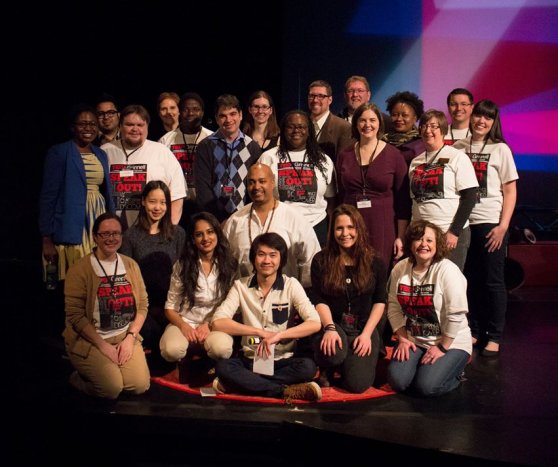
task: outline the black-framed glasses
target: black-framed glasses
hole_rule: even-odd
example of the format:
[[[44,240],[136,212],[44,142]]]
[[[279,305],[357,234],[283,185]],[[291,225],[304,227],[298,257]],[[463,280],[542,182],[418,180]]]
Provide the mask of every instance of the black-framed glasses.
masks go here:
[[[316,99],[321,101],[327,98],[327,97],[331,97],[329,95],[321,94],[308,94],[308,99],[310,100],[314,100]]]
[[[440,129],[440,125],[438,124],[423,124],[425,125],[421,125],[420,129],[425,132],[428,128],[429,129],[432,131]]]
[[[97,232],[97,234],[100,238],[104,239],[115,238],[117,239],[121,237],[122,236],[122,232],[118,231],[105,231],[103,232]]]
[[[288,131],[292,132],[297,131],[305,131],[309,128],[308,127],[307,125],[303,125],[287,124],[289,125],[285,125],[285,129]]]
[[[367,90],[365,89],[347,89],[346,93],[349,94],[363,94],[367,92]]]
[[[106,111],[98,111],[96,112],[96,116],[99,118],[112,118],[119,112],[116,110],[110,110]]]

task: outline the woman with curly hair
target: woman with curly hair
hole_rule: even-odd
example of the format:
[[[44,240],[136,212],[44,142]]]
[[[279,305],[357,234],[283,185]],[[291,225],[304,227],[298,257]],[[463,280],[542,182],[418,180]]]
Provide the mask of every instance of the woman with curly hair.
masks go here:
[[[294,206],[304,215],[313,227],[321,246],[325,245],[328,226],[328,214],[334,207],[336,192],[334,166],[332,159],[319,148],[314,128],[307,113],[301,110],[293,110],[284,115],[280,125],[280,141],[279,146],[263,153],[258,162],[270,166],[275,177],[276,185],[274,196],[281,201]]]
[[[459,387],[463,372],[472,351],[471,333],[467,320],[468,305],[467,298],[467,281],[455,263],[445,258],[448,250],[443,231],[433,223],[423,220],[411,222],[406,232],[404,246],[407,258],[397,263],[390,274],[387,317],[399,340],[388,368],[388,382],[396,392],[411,391],[421,396],[439,396]]]

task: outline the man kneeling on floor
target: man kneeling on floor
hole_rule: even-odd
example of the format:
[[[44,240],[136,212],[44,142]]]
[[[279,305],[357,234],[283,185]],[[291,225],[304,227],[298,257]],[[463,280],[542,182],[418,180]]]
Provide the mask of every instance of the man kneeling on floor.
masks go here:
[[[256,273],[236,280],[225,300],[216,310],[211,323],[212,331],[206,341],[206,348],[211,346],[214,356],[218,349],[223,359],[218,360],[216,366],[217,377],[212,384],[217,393],[233,392],[258,396],[315,401],[321,399],[321,389],[313,380],[317,369],[314,360],[294,357],[295,340],[315,333],[321,329],[320,317],[297,279],[283,275],[281,271],[287,260],[287,246],[282,237],[275,233],[265,233],[256,237],[251,246],[249,257]],[[243,356],[230,358],[233,340],[231,336],[242,336]],[[238,321],[232,318],[239,309],[242,318]],[[295,320],[299,316],[303,321],[296,325]]]

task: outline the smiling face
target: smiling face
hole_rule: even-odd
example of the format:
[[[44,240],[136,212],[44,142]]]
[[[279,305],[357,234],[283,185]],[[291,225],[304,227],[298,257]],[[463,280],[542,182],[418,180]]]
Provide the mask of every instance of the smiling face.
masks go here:
[[[279,251],[266,245],[261,244],[256,252],[254,260],[254,266],[258,276],[265,278],[270,277],[276,274],[280,266],[281,260],[281,255]]]
[[[476,140],[483,140],[487,138],[494,124],[494,119],[488,117],[483,115],[473,115],[471,118],[473,138]]]
[[[378,131],[380,127],[380,121],[376,113],[372,110],[367,110],[362,113],[357,122],[357,127],[358,131],[362,138],[369,139],[373,139],[377,137]]]
[[[461,126],[466,127],[468,124],[472,113],[473,105],[468,96],[464,94],[455,94],[451,96],[448,108],[450,114],[452,119],[452,124]]]
[[[79,113],[73,125],[72,129],[74,137],[74,141],[81,147],[87,146],[93,142],[97,136],[98,132],[98,125],[96,116],[91,112],[86,111]]]
[[[263,164],[255,164],[250,167],[247,179],[247,189],[250,197],[255,205],[260,205],[265,204],[273,200],[273,190],[275,186],[274,177],[270,167]]]
[[[178,120],[179,112],[177,104],[174,100],[170,98],[166,98],[161,101],[159,105],[159,115],[162,121],[166,126],[174,128],[178,127]]]
[[[158,223],[163,217],[167,211],[168,207],[166,203],[165,193],[159,187],[150,191],[145,198],[142,199],[142,204],[145,209],[150,224]]]
[[[292,114],[287,117],[285,124],[285,129],[284,134],[288,149],[294,151],[305,149],[308,138],[308,119],[304,116],[300,114]]]
[[[328,111],[332,102],[332,97],[328,93],[328,89],[324,86],[314,86],[309,89],[308,100],[308,106],[314,120],[317,120]]]
[[[349,84],[345,91],[345,99],[347,106],[350,110],[351,114],[362,104],[370,101],[371,96],[371,92],[367,88],[366,84],[359,80],[352,80]]]
[[[239,134],[239,130],[242,119],[242,112],[234,107],[224,108],[226,107],[220,107],[217,113],[216,117],[217,123],[221,131],[225,137],[229,140],[234,140]]]
[[[358,233],[356,227],[353,222],[350,216],[342,214],[335,218],[334,231],[335,240],[341,249],[346,250],[350,250],[356,243],[358,237]]]
[[[94,235],[94,239],[99,251],[98,255],[100,259],[109,259],[113,258],[120,247],[122,243],[122,230],[121,225],[116,219],[108,219],[101,222],[99,225],[97,234]]]
[[[130,113],[123,118],[121,128],[121,137],[128,148],[135,148],[141,146],[147,138],[148,128],[147,122],[137,113]]]
[[[440,124],[437,118],[431,117],[425,124],[420,126],[420,131],[422,139],[428,151],[436,150],[442,146],[443,146],[444,142],[443,143],[444,136],[441,129]]]
[[[416,261],[417,265],[428,267],[431,264],[436,253],[436,233],[431,227],[425,227],[423,236],[420,239],[411,241],[411,251]]]
[[[264,97],[259,97],[252,101],[249,107],[249,111],[253,118],[255,122],[261,125],[266,123],[271,115],[272,111],[272,108],[269,101]]]
[[[211,224],[204,220],[198,220],[195,224],[193,234],[193,241],[195,246],[201,255],[212,256],[214,251],[218,244],[218,239],[217,234]]]
[[[413,107],[403,102],[399,102],[393,106],[390,115],[393,126],[395,132],[400,133],[406,133],[412,129],[415,125],[417,121],[417,117]]]

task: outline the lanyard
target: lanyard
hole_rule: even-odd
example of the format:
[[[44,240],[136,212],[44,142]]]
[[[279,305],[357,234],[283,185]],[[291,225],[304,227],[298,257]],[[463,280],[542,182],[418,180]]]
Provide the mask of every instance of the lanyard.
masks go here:
[[[473,153],[472,150],[473,136],[471,136],[469,148],[470,148],[469,156],[470,158]],[[484,140],[484,143],[479,153],[477,154],[483,154],[483,152],[487,143],[488,139],[488,138]]]
[[[114,273],[111,280],[106,272],[102,264],[98,258],[95,252],[94,251],[94,255],[107,280],[110,286],[111,290],[111,294],[114,299],[115,297],[114,285],[118,267],[118,254],[116,260]]]
[[[451,126],[450,127],[450,133],[452,141],[454,142],[456,141],[453,135],[453,130]],[[469,134],[469,130],[468,128],[465,136],[466,139]]]
[[[127,153],[122,140],[121,141],[121,145],[126,158],[126,163],[128,163],[128,160],[130,156],[139,150],[143,147],[143,144],[133,150],[129,153]]]
[[[183,140],[184,142],[184,150],[189,159],[193,154],[195,154],[197,142],[201,134],[201,128],[200,130],[197,134],[193,144],[192,147],[194,148],[191,153],[188,149],[189,144],[187,142],[185,138],[184,132],[181,131]]]
[[[301,165],[301,172],[298,171],[292,161],[288,149],[287,151],[287,157],[291,166],[291,167],[295,172],[297,175],[298,181],[300,186],[303,187],[301,177],[302,170],[303,170],[307,155],[307,154],[306,150]]]
[[[358,142],[357,155],[359,163],[361,177],[363,188],[363,195],[365,195],[366,187],[366,178],[368,170],[375,157],[376,153],[380,140],[378,139],[377,138],[377,142],[373,152],[370,158],[368,165],[366,165],[364,170],[363,167],[362,160],[360,150],[360,145]]]
[[[445,145],[441,147],[430,160],[429,162],[427,158],[427,154],[425,151],[425,158],[426,166],[425,168],[431,165],[440,153],[446,146]]]
[[[411,305],[414,305],[413,299],[414,291],[413,269],[413,266],[411,266],[411,272],[410,274],[411,278],[410,283],[411,281],[411,289],[410,296],[411,294],[411,299],[410,301]],[[428,267],[428,268],[419,285],[421,288],[428,276],[431,268],[432,262]],[[420,289],[418,294],[420,297],[421,293]]]

